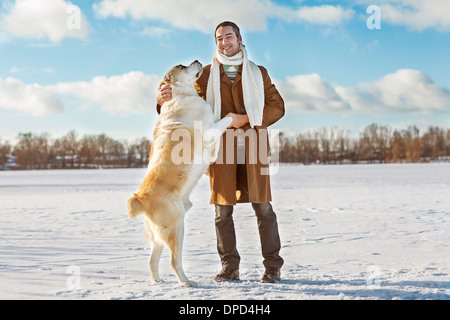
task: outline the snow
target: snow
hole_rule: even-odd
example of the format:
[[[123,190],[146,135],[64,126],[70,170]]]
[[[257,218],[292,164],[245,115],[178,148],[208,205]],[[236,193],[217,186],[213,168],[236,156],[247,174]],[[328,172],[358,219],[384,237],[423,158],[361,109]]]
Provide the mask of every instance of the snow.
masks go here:
[[[152,284],[149,279],[148,258],[150,247],[144,237],[142,219],[129,220],[126,213],[126,200],[137,189],[147,169],[28,171],[0,172],[0,299],[147,299],[151,300],[190,299],[285,299],[450,299],[450,164],[401,164],[373,165],[308,166],[276,166],[272,177],[273,207],[277,214],[282,244],[281,256],[286,260],[282,270],[282,281],[275,284],[262,284],[259,280],[264,271],[255,216],[249,204],[236,205],[234,212],[238,246],[241,256],[240,283],[215,283],[212,278],[220,269],[214,227],[214,208],[209,203],[209,180],[204,176],[195,188],[191,197],[194,206],[186,215],[184,250],[184,269],[189,278],[199,284],[199,288],[182,288],[169,266],[168,249],[163,252],[159,271],[166,282],[162,284]]]

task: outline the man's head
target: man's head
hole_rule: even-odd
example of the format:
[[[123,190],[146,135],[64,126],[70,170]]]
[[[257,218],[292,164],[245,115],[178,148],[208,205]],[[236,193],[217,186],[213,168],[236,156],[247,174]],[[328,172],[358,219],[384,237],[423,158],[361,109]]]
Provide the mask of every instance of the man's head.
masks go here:
[[[239,52],[239,46],[242,42],[242,38],[241,36],[239,27],[234,23],[229,21],[221,22],[216,28],[215,33],[215,38],[217,47],[219,52],[227,56],[232,56]]]

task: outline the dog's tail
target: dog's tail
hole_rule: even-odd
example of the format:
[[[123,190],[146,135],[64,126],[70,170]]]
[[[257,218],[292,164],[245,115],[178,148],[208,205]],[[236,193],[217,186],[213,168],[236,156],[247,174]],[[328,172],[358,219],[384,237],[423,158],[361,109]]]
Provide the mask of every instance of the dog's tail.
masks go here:
[[[130,219],[133,219],[142,214],[146,211],[142,202],[137,194],[134,194],[134,196],[128,199],[127,206],[128,211],[128,215]]]

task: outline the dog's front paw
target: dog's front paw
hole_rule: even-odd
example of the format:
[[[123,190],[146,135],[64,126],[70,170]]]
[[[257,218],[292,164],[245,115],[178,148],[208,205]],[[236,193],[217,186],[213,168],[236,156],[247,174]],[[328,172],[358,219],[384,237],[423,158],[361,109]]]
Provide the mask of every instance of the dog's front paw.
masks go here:
[[[198,284],[196,282],[190,281],[186,281],[181,283],[183,287],[198,287]]]

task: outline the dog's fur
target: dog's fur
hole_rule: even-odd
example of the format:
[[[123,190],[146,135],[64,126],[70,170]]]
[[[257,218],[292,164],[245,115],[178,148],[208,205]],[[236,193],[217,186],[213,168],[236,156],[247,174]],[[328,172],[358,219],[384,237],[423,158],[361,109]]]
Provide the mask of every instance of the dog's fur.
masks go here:
[[[151,150],[148,171],[137,192],[129,199],[127,204],[129,217],[133,218],[144,213],[144,232],[151,244],[152,250],[149,261],[152,282],[163,282],[159,276],[159,261],[164,245],[167,245],[171,253],[171,266],[183,286],[189,287],[197,285],[186,277],[182,265],[182,249],[184,233],[184,213],[191,208],[192,204],[189,200],[189,196],[193,188],[200,178],[206,171],[217,155],[220,137],[231,123],[232,118],[226,117],[215,123],[211,106],[204,101],[198,94],[193,85],[203,71],[202,66],[197,60],[187,66],[177,65],[166,73],[161,84],[165,83],[171,86],[172,92],[172,99],[163,104],[159,118],[154,131],[154,138]],[[205,137],[204,130],[213,135]],[[180,151],[180,137],[184,140]],[[182,161],[178,158],[182,152]]]

